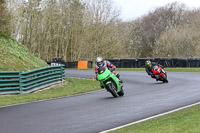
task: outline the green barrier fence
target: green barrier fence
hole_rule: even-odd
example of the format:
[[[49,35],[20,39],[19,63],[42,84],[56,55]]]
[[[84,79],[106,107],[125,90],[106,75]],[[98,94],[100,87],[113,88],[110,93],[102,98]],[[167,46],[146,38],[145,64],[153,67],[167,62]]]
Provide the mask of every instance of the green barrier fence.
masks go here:
[[[65,78],[64,71],[64,65],[60,66],[51,66],[37,69],[25,72],[19,72],[15,71],[11,72],[0,72],[0,94],[21,94],[30,93],[37,90],[50,86],[54,84],[60,83],[64,82],[64,76]]]
[[[20,93],[20,89],[19,78],[19,72],[15,71],[11,72],[0,72],[0,94],[7,94]]]

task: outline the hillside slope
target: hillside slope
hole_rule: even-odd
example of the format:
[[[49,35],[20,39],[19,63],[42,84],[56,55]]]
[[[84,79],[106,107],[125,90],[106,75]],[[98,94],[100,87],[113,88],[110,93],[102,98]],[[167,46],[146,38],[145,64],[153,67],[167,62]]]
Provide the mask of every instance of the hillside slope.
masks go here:
[[[45,61],[41,60],[40,58],[29,52],[29,50],[20,43],[9,37],[5,35],[1,34],[0,35],[0,71],[25,71],[43,67],[48,66]]]

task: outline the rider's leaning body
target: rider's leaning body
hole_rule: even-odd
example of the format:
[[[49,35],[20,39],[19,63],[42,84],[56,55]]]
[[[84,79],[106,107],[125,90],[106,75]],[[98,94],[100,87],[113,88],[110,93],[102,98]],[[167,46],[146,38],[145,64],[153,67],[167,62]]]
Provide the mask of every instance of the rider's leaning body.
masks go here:
[[[111,68],[115,69],[117,67],[111,63],[107,60],[105,60],[101,57],[97,57],[96,61],[97,63],[95,67],[96,80],[98,76],[99,75],[97,75],[99,67],[101,66],[106,67],[110,70]],[[112,73],[115,75],[117,75],[117,73],[115,72]]]
[[[145,67],[147,74],[151,76],[152,78],[156,78],[157,80],[157,77],[153,74],[152,70],[154,66],[158,65],[159,66],[163,69],[165,68],[161,65],[155,62],[152,62],[148,60],[148,61],[145,62]]]

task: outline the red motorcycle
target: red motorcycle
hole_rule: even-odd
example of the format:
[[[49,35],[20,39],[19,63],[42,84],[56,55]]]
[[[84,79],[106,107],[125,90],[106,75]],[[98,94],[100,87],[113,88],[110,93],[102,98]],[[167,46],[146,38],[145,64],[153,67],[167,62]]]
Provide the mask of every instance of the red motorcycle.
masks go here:
[[[154,67],[153,65],[152,71],[156,78],[157,79],[161,81],[163,81],[163,83],[168,83],[166,72],[162,69],[163,68],[157,65],[155,65]]]

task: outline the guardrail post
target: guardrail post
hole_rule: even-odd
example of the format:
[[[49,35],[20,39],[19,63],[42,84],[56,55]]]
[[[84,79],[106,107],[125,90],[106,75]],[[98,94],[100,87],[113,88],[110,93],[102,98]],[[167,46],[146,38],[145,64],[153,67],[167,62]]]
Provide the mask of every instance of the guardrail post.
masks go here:
[[[64,71],[63,67],[64,69],[64,65],[61,65],[61,73],[62,83],[64,83],[64,76],[63,75]]]
[[[22,77],[21,79],[22,75],[22,72],[19,72],[19,82],[20,94],[22,94]]]

